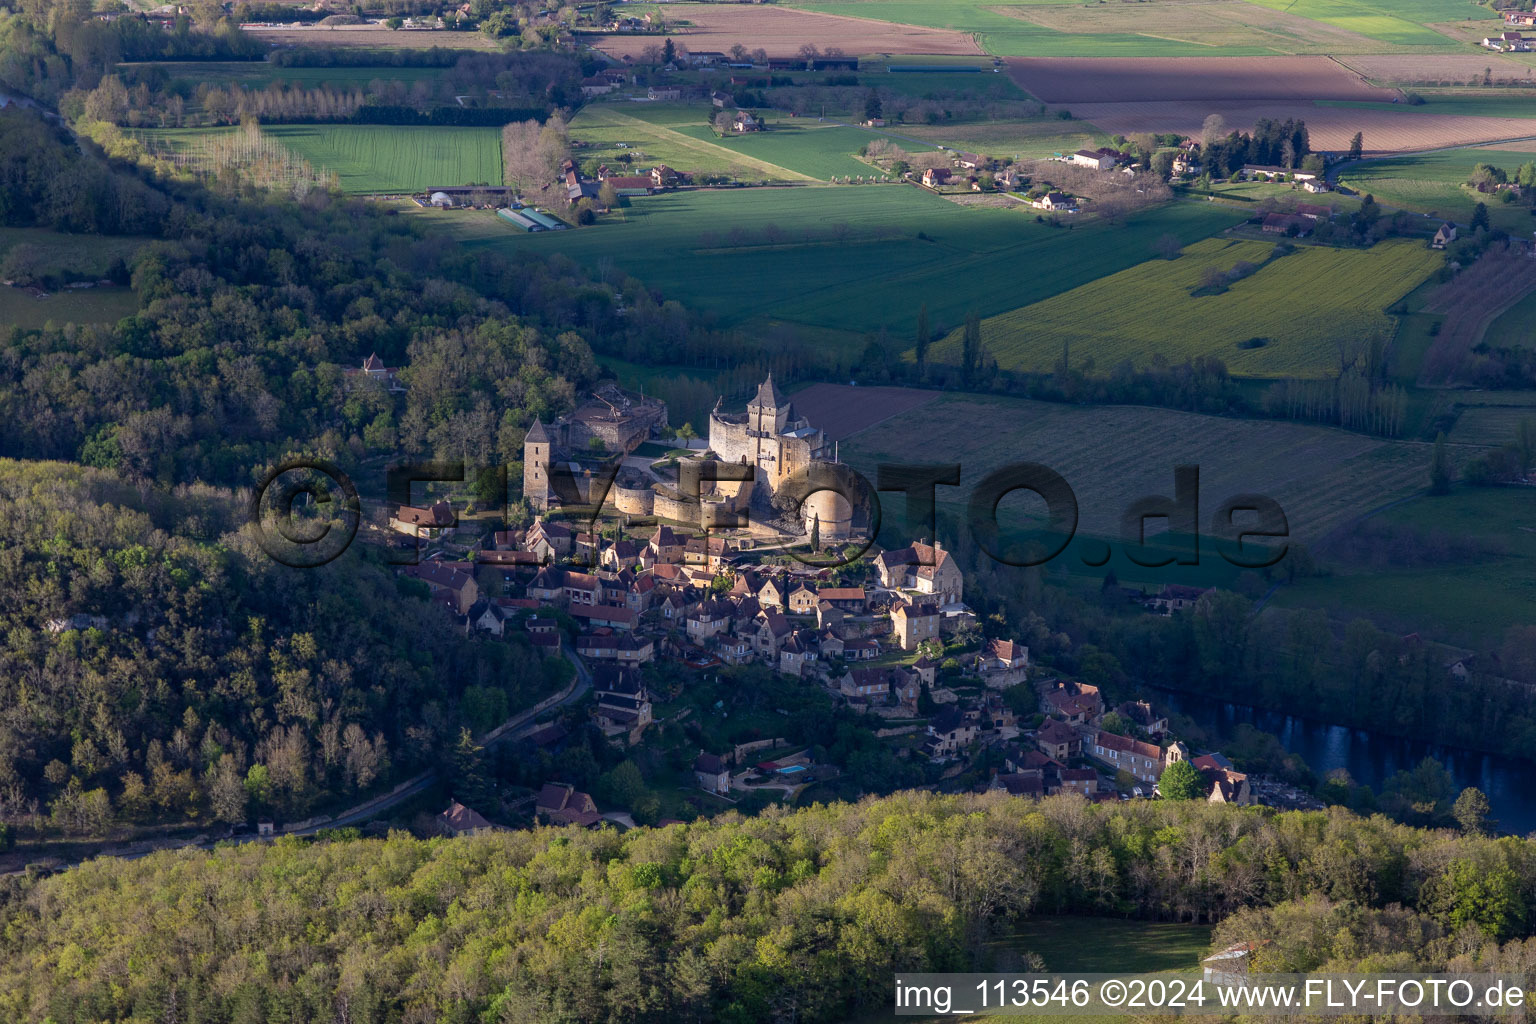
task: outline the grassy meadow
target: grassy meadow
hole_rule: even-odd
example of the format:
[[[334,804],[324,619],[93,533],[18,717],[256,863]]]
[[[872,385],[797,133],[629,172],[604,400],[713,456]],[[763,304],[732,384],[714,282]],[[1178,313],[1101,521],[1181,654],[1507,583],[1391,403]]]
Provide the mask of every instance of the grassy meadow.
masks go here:
[[[1391,334],[1394,324],[1384,309],[1427,278],[1440,263],[1440,257],[1414,241],[1386,241],[1367,251],[1305,246],[1272,260],[1275,243],[1210,239],[1188,246],[1177,260],[1153,259],[1037,303],[986,319],[982,325],[983,342],[1004,369],[1048,371],[1058,363],[1066,345],[1075,366],[1091,359],[1102,373],[1124,361],[1146,367],[1158,355],[1174,363],[1201,355],[1221,358],[1235,375],[1259,377],[1321,377],[1337,371],[1336,338]],[[1217,294],[1195,294],[1207,268],[1230,269],[1241,261],[1261,268]],[[936,346],[930,358],[957,363],[960,341],[958,330]],[[1252,338],[1267,339],[1258,347],[1244,346]]]
[[[668,295],[686,295],[691,306],[715,314],[724,326],[788,323],[826,332],[845,332],[847,345],[862,349],[864,334],[886,329],[899,340],[909,337],[920,306],[927,303],[935,331],[959,325],[969,310],[991,315],[1071,289],[1141,262],[1161,235],[1171,232],[1188,244],[1236,223],[1238,215],[1197,204],[1170,204],[1132,218],[1119,228],[1088,222],[1072,230],[1042,225],[1020,209],[964,209],[910,185],[885,185],[686,191],[631,200],[620,216],[574,232],[523,234],[480,212],[422,213],[472,244],[533,253],[563,253],[592,267],[605,260]]]
[[[0,330],[14,326],[24,329],[39,329],[50,322],[60,325],[67,323],[114,323],[138,310],[137,296],[131,289],[124,287],[105,287],[76,290],[63,290],[37,299],[23,289],[0,286]]]
[[[1477,163],[1484,162],[1503,168],[1512,175],[1522,163],[1536,159],[1536,154],[1484,149],[1455,149],[1418,154],[1410,154],[1362,161],[1343,170],[1339,180],[1352,189],[1374,195],[1380,203],[1464,224],[1469,223],[1479,200],[1487,204],[1491,223],[1521,237],[1528,237],[1536,224],[1529,207],[1516,203],[1502,203],[1490,196],[1480,196],[1463,185]]]
[[[1385,628],[1422,632],[1444,642],[1473,647],[1496,645],[1509,627],[1536,621],[1536,557],[1529,538],[1536,533],[1536,505],[1523,488],[1457,488],[1444,497],[1421,496],[1372,517],[1371,524],[1399,529],[1409,538],[1423,538],[1411,546],[1424,564],[1409,566],[1368,563],[1350,564],[1328,559],[1332,575],[1300,581],[1277,591],[1273,601],[1280,607],[1320,607],[1347,619],[1367,614]],[[1438,535],[1481,546],[1475,555],[1436,561],[1421,557]]]
[[[503,183],[500,130],[489,127],[439,127],[329,124],[313,125],[289,124],[264,126],[261,131],[320,170],[335,171],[343,191],[353,193],[412,192],[436,186]],[[199,135],[235,131],[231,128],[150,130],[139,133],[150,139],[168,142],[174,147],[188,145]]]

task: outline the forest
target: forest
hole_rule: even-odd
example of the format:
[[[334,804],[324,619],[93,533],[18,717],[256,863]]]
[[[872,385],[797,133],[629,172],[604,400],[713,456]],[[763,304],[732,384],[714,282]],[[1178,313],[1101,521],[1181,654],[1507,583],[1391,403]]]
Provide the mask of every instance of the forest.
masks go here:
[[[468,725],[484,728],[563,684],[569,670],[563,661],[542,662],[520,641],[468,641],[384,566],[355,557],[299,572],[270,560],[246,529],[244,503],[232,492],[197,484],[170,490],[129,485],[111,473],[64,463],[0,461],[0,542],[7,584],[0,596],[0,627],[9,638],[0,654],[0,820],[55,834],[99,835],[119,824],[196,821],[245,822],[256,815],[300,819],[317,806],[438,763]]]
[[[1267,939],[1257,967],[1277,971],[1411,970],[1530,971],[1536,964],[1530,907],[1536,894],[1536,849],[1529,840],[1416,829],[1339,810],[1303,813],[1171,801],[1092,805],[1073,795],[1030,802],[1002,795],[950,796],[908,792],[884,798],[621,832],[543,829],[421,841],[397,832],[386,839],[226,845],[212,852],[159,853],[138,861],[100,859],[49,879],[0,879],[0,1017],[59,1021],[416,1021],[580,1024],[607,1022],[835,1022],[888,1005],[892,972],[1018,966],[1031,951],[992,944],[1032,915],[1075,914],[1218,922],[1215,944]]]

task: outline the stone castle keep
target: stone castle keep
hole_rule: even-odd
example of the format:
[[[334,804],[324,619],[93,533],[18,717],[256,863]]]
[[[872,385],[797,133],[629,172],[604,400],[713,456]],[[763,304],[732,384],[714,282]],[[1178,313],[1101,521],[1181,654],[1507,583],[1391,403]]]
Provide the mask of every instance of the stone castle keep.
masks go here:
[[[629,466],[621,470],[608,494],[607,503],[623,514],[661,517],[691,524],[712,518],[709,510],[734,511],[745,509],[756,496],[767,503],[787,479],[818,464],[837,462],[835,446],[779,391],[770,373],[742,415],[723,412],[721,398],[709,416],[708,451],[679,466],[679,483],[696,465],[710,460],[752,467],[755,476],[751,483],[724,481],[702,485],[703,511],[676,488]],[[652,436],[665,437],[668,427],[666,406],[658,400],[628,393],[609,382],[579,408],[548,425],[535,421],[524,442],[524,493],[532,508],[542,513],[560,504],[550,473],[562,465],[571,473],[583,502],[590,499],[592,438],[602,441],[603,459],[630,452]],[[806,498],[801,511],[805,532],[818,531],[822,542],[842,541],[851,535],[852,509],[846,499],[833,491],[819,491]]]

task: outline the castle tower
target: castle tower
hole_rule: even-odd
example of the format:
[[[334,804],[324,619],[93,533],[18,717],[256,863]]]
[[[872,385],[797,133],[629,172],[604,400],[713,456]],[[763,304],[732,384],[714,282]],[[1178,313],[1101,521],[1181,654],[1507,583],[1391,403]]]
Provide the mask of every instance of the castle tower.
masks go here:
[[[524,449],[523,488],[525,497],[533,508],[540,511],[547,511],[549,506],[549,473],[551,457],[551,441],[542,423],[537,418],[525,436]]]

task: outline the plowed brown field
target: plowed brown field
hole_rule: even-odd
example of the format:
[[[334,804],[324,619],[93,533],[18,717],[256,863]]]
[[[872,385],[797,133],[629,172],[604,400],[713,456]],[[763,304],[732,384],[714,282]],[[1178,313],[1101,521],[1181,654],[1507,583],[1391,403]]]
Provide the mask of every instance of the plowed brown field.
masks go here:
[[[794,56],[805,43],[824,49],[835,46],[850,55],[899,54],[979,55],[983,52],[972,35],[957,31],[898,24],[776,7],[736,5],[691,5],[660,8],[669,22],[685,20],[692,23],[667,34],[691,51],[729,51],[733,45],[765,49],[770,56]],[[638,57],[647,46],[662,43],[659,35],[584,36],[596,48],[611,55]]]
[[[1438,83],[1462,84],[1475,77],[1481,79],[1486,70],[1494,81],[1527,81],[1533,74],[1533,65],[1525,60],[1488,53],[1478,54],[1340,56],[1338,61],[1372,81],[1392,85],[1408,85]]]

